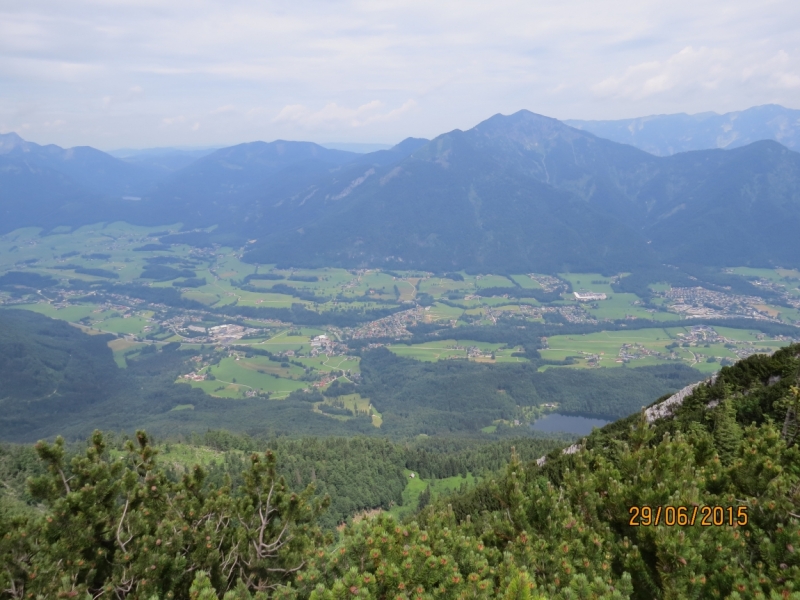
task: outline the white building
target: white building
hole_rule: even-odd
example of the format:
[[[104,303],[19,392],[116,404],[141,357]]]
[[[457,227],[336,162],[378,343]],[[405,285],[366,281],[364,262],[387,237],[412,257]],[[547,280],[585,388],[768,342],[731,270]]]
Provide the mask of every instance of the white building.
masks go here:
[[[574,292],[574,295],[577,301],[582,302],[594,301],[607,299],[607,295],[605,293],[585,292]]]

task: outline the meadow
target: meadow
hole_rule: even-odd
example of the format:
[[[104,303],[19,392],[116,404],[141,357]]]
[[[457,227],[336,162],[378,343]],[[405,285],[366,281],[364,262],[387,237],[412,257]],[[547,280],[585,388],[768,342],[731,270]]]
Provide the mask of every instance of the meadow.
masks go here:
[[[394,506],[386,512],[400,519],[407,515],[416,513],[420,497],[426,489],[430,489],[431,501],[455,492],[465,486],[472,487],[481,480],[468,472],[465,477],[458,475],[451,477],[439,479],[421,479],[418,473],[414,473],[414,477],[411,477],[412,471],[405,469],[407,483],[402,493],[402,504]]]
[[[716,342],[699,341],[691,342],[692,330],[688,328],[651,328],[632,331],[608,331],[581,335],[553,336],[547,339],[548,347],[539,351],[543,358],[554,361],[563,361],[570,358],[576,362],[571,366],[580,368],[597,367],[647,366],[681,361],[703,372],[713,372],[722,367],[721,360],[737,361],[743,353],[770,353],[782,346],[787,345],[785,341],[772,339],[755,330],[746,330],[714,326],[712,330],[724,340]],[[666,347],[674,344],[679,346],[670,349]],[[669,358],[671,350],[676,357]]]
[[[526,358],[512,355],[522,351],[522,347],[508,348],[506,344],[493,343],[470,340],[463,340],[447,339],[449,340],[433,341],[413,345],[393,344],[386,347],[391,351],[399,356],[427,362],[433,362],[438,360],[457,359],[467,359],[482,362],[492,363],[499,362],[530,362]],[[484,356],[468,357],[468,348],[478,348]],[[493,352],[494,358],[490,357]]]

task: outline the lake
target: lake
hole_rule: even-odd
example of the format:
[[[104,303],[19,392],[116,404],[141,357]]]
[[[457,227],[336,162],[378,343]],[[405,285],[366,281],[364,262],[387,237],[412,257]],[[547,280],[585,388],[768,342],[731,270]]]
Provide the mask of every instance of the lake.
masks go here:
[[[550,413],[535,421],[530,427],[535,431],[546,432],[550,433],[557,432],[561,432],[579,435],[586,435],[590,433],[594,427],[600,428],[609,423],[611,421],[576,416],[564,415],[557,413]]]

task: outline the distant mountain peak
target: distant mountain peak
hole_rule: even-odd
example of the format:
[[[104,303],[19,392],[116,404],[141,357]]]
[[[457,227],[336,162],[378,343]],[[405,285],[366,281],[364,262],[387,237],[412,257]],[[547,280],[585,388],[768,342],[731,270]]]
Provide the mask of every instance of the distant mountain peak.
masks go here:
[[[556,119],[525,110],[521,110],[510,115],[497,114],[482,122],[470,131],[489,139],[501,139],[516,144],[529,151],[537,150],[540,144],[558,137],[562,141],[571,141],[580,137],[586,137],[586,133],[571,127]]]
[[[15,132],[8,132],[10,133],[0,134],[0,154],[6,154],[18,148],[24,148],[25,145],[30,143],[27,142]]]
[[[632,119],[601,121],[567,120],[566,124],[610,140],[631,145],[658,156],[665,156],[688,151],[721,148],[730,149],[767,139],[776,141],[793,150],[800,150],[800,110],[791,109],[775,104],[767,104],[724,114],[709,112],[689,115],[685,113],[653,115]]]

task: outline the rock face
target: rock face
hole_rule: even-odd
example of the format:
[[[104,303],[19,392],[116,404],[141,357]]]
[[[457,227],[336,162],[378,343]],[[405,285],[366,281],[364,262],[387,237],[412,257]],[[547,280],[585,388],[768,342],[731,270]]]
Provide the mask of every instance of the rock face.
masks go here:
[[[705,385],[712,385],[716,380],[718,374],[714,374],[708,379],[686,386],[665,400],[645,410],[645,417],[648,423],[652,423],[659,419],[671,417],[675,411],[694,391],[698,386]],[[563,455],[569,455],[578,452],[581,448],[583,440],[566,448],[562,452]],[[543,466],[546,462],[546,456],[538,458],[536,462],[538,466]]]

